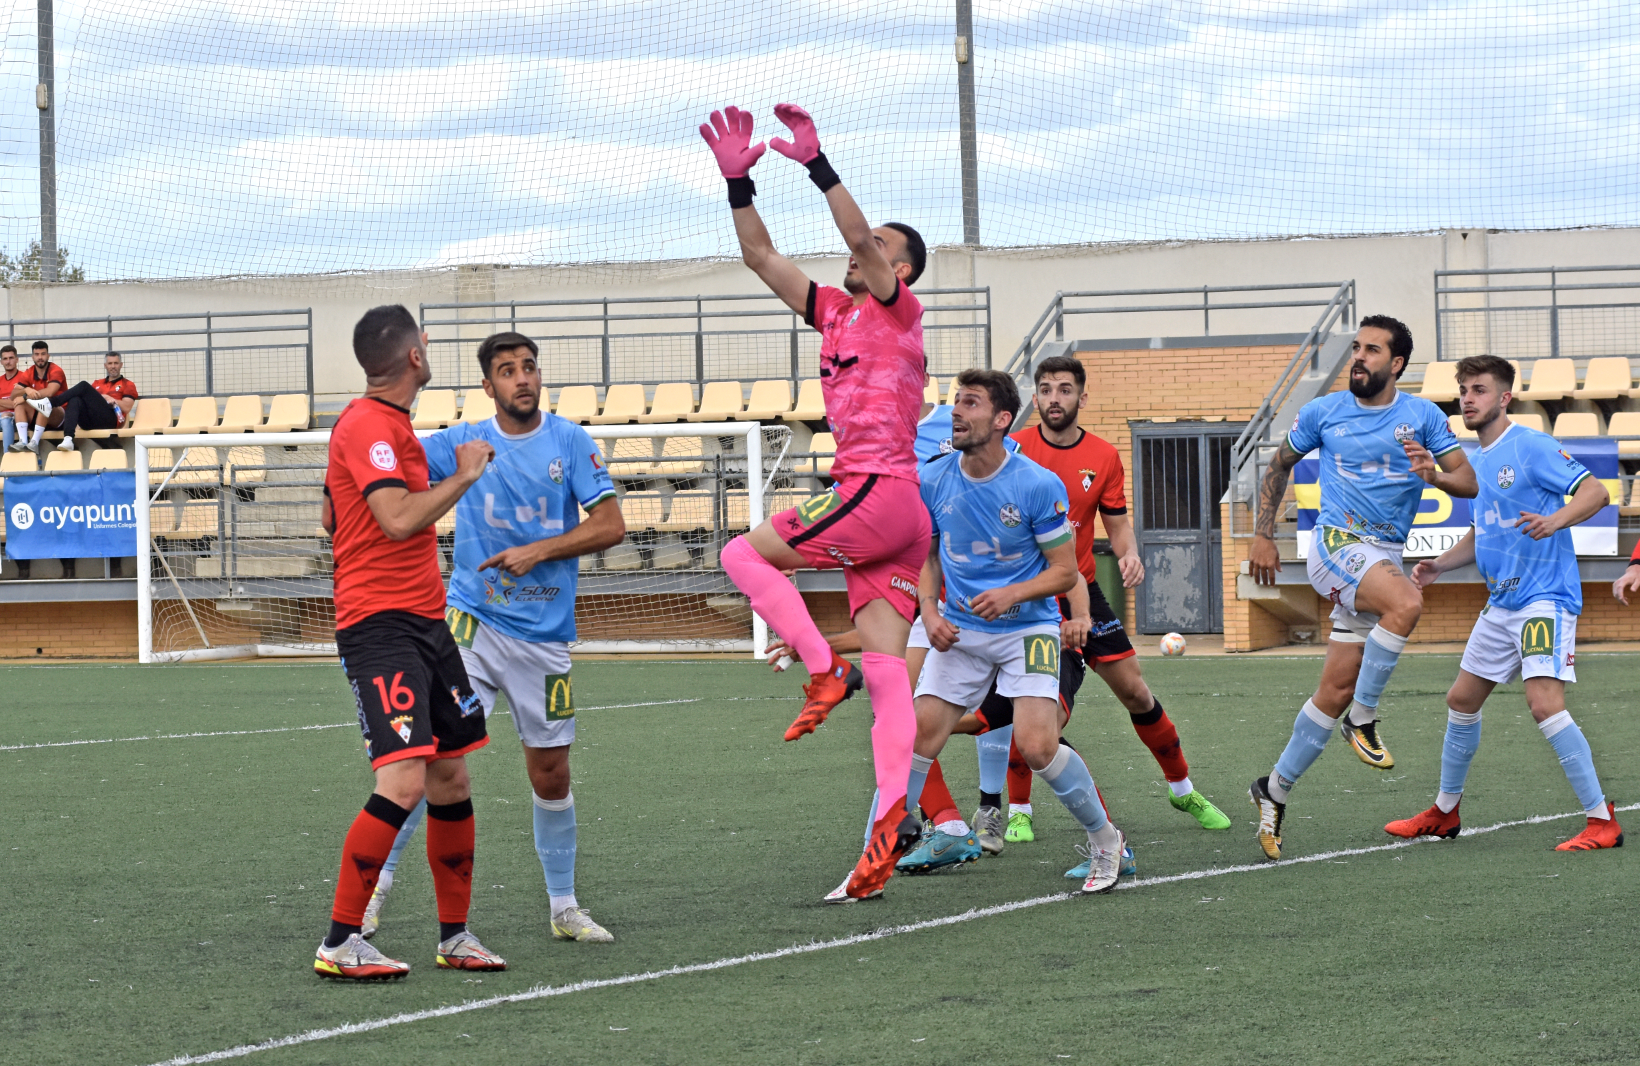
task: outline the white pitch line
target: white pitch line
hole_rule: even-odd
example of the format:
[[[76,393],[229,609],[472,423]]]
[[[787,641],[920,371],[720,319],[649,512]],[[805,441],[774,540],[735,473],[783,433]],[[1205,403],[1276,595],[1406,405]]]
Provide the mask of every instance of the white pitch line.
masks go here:
[[[959,924],[1077,898],[1077,894],[1061,892],[1025,900],[972,909],[959,914],[883,928],[871,932],[642,973],[588,980],[561,986],[536,986],[526,991],[305,1032],[197,1055],[180,1055],[152,1066],[192,1066],[248,1056],[253,1053],[313,1043],[333,1038],[513,1004],[726,969],[757,962],[776,960],[886,939],[895,936]],[[1442,842],[1436,838],[1422,838],[1369,847],[1343,849],[1266,863],[1220,867],[1138,880],[1118,885],[1121,890],[1183,882],[1235,873],[1259,871]],[[1501,822],[1463,831],[1468,836],[1583,816],[1581,811]],[[1640,809],[1639,803],[1616,808],[1619,812]]]

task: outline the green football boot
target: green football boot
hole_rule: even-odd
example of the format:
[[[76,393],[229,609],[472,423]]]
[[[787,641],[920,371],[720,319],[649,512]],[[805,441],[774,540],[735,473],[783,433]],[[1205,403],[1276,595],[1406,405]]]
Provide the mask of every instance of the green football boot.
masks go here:
[[[1032,823],[1032,816],[1024,813],[1012,813],[1008,820],[1005,838],[1006,843],[1033,843],[1035,839]]]
[[[1233,824],[1226,815],[1196,789],[1182,798],[1169,793],[1169,800],[1173,807],[1189,814],[1198,821],[1202,828],[1209,830],[1229,830]]]

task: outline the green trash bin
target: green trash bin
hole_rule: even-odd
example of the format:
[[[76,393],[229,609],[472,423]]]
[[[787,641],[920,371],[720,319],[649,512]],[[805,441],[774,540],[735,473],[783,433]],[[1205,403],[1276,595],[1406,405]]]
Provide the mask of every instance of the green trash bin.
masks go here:
[[[1117,617],[1125,619],[1126,597],[1127,590],[1123,587],[1122,580],[1115,555],[1107,541],[1097,540],[1094,546],[1096,569],[1096,582]]]

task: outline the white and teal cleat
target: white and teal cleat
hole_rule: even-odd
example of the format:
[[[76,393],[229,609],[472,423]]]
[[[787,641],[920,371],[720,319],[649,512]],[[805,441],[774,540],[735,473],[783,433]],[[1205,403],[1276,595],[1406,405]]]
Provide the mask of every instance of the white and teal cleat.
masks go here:
[[[1124,845],[1121,856],[1121,861],[1118,876],[1136,876],[1137,871],[1134,853],[1131,847]],[[1086,861],[1066,871],[1064,876],[1068,879],[1084,880],[1088,877],[1090,870],[1090,861]]]
[[[932,833],[926,833],[916,849],[903,857],[896,864],[896,870],[901,873],[914,874],[930,873],[956,866],[979,861],[983,853],[974,835],[954,836],[935,829]]]

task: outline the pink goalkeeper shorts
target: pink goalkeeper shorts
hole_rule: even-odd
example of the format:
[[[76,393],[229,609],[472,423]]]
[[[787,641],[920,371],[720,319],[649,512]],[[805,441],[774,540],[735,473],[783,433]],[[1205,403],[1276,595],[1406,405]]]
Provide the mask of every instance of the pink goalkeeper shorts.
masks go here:
[[[915,616],[919,575],[930,548],[931,523],[916,482],[877,473],[846,476],[827,492],[770,518],[777,533],[815,569],[844,569],[851,616],[873,599],[887,599],[908,621]]]

